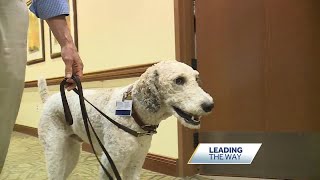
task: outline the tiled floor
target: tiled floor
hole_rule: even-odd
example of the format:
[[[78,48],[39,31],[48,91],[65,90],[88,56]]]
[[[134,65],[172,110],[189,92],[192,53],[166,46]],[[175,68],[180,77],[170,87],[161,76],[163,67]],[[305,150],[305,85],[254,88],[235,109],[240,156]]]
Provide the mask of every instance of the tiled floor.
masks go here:
[[[12,138],[6,162],[2,172],[0,176],[0,180],[46,180],[47,178],[43,150],[37,138],[20,133],[14,132]],[[93,154],[82,152],[79,162],[76,168],[68,180],[94,180],[98,179],[98,164]],[[143,170],[141,180],[177,180],[182,178],[171,177],[166,175],[153,172],[147,170]],[[257,180],[252,178],[211,177],[197,176],[187,178],[183,178],[190,180],[206,180],[210,179],[219,180]]]

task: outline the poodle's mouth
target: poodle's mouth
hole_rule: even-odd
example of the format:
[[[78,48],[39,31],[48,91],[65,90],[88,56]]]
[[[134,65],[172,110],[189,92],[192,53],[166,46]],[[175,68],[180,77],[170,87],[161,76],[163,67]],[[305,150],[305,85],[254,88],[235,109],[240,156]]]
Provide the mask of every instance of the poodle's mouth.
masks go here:
[[[185,120],[185,122],[187,122],[189,124],[195,125],[199,125],[200,123],[200,117],[198,116],[187,113],[182,110],[178,108],[173,106],[173,108],[177,114]]]

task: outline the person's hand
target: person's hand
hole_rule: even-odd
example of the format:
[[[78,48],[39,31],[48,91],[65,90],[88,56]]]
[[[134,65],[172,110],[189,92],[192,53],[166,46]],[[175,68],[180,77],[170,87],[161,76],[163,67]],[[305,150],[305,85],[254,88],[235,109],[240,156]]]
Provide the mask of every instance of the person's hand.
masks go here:
[[[71,79],[72,75],[77,76],[81,79],[83,75],[83,64],[81,60],[76,47],[73,41],[67,21],[65,15],[58,15],[60,16],[55,16],[46,20],[51,30],[55,37],[58,41],[61,47],[61,55],[63,60],[65,64],[65,77],[67,81],[66,89],[69,91],[75,88],[76,86],[75,82]]]
[[[77,51],[77,48],[73,45],[75,44],[70,44],[63,46],[61,49],[61,55],[63,60],[65,64],[65,78],[67,78],[68,85],[67,83],[66,88],[69,91],[74,89],[76,86],[75,82],[71,79],[71,77],[72,75],[77,76],[81,79],[83,75],[83,64]]]

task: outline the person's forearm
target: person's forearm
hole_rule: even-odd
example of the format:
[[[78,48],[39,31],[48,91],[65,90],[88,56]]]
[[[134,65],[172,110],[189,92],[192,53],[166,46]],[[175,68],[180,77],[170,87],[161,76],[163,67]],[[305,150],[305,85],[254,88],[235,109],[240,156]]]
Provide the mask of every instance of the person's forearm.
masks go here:
[[[58,41],[61,47],[63,47],[69,45],[74,46],[74,45],[70,31],[68,27],[66,19],[64,15],[60,15],[62,16],[58,16],[51,18],[47,19],[46,21],[48,24],[51,30]]]

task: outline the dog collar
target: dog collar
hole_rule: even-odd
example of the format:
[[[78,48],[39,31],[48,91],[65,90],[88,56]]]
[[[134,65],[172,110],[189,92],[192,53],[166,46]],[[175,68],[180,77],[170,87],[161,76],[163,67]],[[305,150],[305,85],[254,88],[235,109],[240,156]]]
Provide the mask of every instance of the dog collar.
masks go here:
[[[155,134],[157,133],[156,129],[157,129],[159,125],[149,125],[144,123],[139,115],[135,109],[133,103],[132,107],[133,106],[131,115],[132,117],[135,121],[140,127],[142,129],[148,133],[145,134],[150,135]],[[132,84],[124,94],[123,99],[133,99],[132,96],[132,92],[133,86]]]

